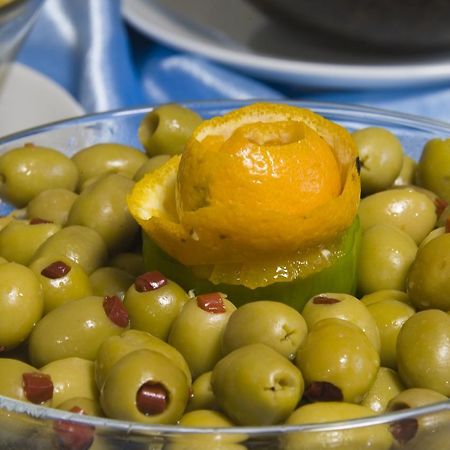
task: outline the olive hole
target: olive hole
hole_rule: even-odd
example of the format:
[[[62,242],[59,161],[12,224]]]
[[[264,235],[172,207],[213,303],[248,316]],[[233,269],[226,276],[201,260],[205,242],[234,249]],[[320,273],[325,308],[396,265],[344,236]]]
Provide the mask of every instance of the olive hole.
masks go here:
[[[394,403],[390,406],[390,410],[393,411],[397,411],[407,409],[411,408],[410,407],[409,405],[403,402],[396,402],[398,403]]]
[[[392,435],[399,444],[403,445],[409,441],[414,438],[417,433],[418,429],[418,423],[417,419],[411,418],[412,419],[407,419],[392,423],[390,426],[390,431]]]
[[[148,118],[147,123],[148,131],[149,135],[151,135],[155,133],[158,127],[160,122],[160,118],[158,114],[150,114]]]
[[[320,402],[332,401],[334,402],[343,400],[343,394],[340,388],[331,383],[323,381],[317,381],[311,383],[305,390],[303,397],[309,402],[313,402],[322,401]]]
[[[284,376],[280,376],[275,378],[273,384],[265,389],[274,392],[280,391],[290,387],[294,385],[293,384],[292,380],[288,377]]]
[[[138,410],[143,414],[148,416],[161,414],[167,409],[169,402],[169,395],[167,390],[164,385],[160,383],[146,382],[139,389],[136,394],[136,405]]]
[[[315,304],[322,304],[326,305],[331,304],[335,304],[340,302],[340,300],[335,298],[324,296],[317,296],[313,298],[312,303]]]
[[[138,130],[139,138],[141,142],[146,143],[150,140],[155,133],[159,125],[160,119],[158,113],[150,113],[144,120]]]

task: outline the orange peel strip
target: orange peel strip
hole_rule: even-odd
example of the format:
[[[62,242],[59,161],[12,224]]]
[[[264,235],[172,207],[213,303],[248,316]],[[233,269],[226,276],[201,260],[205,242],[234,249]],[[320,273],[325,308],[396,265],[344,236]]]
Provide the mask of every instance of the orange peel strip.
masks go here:
[[[360,181],[356,165],[357,150],[349,132],[342,127],[308,110],[281,104],[258,103],[240,109],[220,117],[205,121],[195,130],[182,157],[176,156],[137,183],[128,201],[131,213],[151,239],[167,253],[186,266],[254,261],[273,256],[291,256],[306,248],[334,240],[350,226],[357,212],[360,194]],[[255,149],[263,154],[264,158],[282,158],[289,165],[289,154],[300,159],[281,174],[287,178],[279,184],[273,175],[248,179],[242,164],[234,166],[229,157],[233,157],[246,150],[252,156]],[[304,163],[311,163],[312,178],[317,173],[330,178],[329,183],[322,183],[323,192],[313,193],[311,198],[321,198],[319,203],[298,209],[292,205],[300,197],[290,189],[303,181],[295,176]],[[286,139],[277,135],[271,125],[275,122],[282,124],[288,135]],[[279,193],[280,204],[275,206],[271,188],[264,190],[271,183],[281,189]],[[262,184],[260,205],[255,207],[259,190],[252,185]],[[223,186],[214,184],[214,176],[220,176]],[[306,153],[298,156],[301,151],[310,152],[317,148],[317,154]],[[302,131],[294,125],[296,121],[302,124]],[[214,162],[216,157],[223,162],[223,166]],[[325,167],[320,165],[326,160]]]

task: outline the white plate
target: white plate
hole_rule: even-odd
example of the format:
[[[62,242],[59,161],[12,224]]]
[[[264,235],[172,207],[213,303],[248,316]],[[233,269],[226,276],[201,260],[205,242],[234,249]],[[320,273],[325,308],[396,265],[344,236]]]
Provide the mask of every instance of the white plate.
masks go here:
[[[366,89],[420,86],[448,82],[450,78],[450,50],[419,55],[394,53],[375,53],[330,41],[323,36],[297,29],[289,31],[279,22],[273,21],[244,0],[170,0],[123,0],[123,15],[134,27],[155,40],[177,49],[192,52],[264,79],[278,82],[289,83],[295,86],[327,88]]]
[[[47,77],[28,67],[19,63],[13,63],[9,69],[0,87],[0,137],[27,128],[84,114],[84,110],[68,92]]]

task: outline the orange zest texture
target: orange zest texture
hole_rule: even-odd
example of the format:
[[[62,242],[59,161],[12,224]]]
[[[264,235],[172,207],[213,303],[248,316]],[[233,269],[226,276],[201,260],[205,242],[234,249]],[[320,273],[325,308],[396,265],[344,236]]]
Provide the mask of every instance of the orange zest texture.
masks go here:
[[[282,104],[256,103],[215,118],[206,120],[195,129],[182,155],[174,156],[165,164],[139,181],[128,199],[130,211],[143,229],[159,247],[182,264],[193,266],[266,260],[276,256],[290,258],[308,248],[334,240],[351,225],[357,211],[360,193],[360,182],[356,166],[357,150],[350,135],[344,128],[308,110]]]

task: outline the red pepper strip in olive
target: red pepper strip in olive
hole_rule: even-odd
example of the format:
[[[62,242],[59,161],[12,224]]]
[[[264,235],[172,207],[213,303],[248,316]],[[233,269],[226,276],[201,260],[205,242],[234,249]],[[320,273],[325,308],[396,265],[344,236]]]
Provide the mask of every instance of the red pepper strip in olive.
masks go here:
[[[135,281],[135,287],[136,291],[141,292],[153,291],[167,284],[168,280],[164,276],[164,275],[157,271],[150,271],[152,272],[147,272],[137,277]]]
[[[448,205],[448,202],[445,200],[441,198],[438,197],[434,200],[436,215],[439,217]]]
[[[53,222],[48,220],[37,217],[33,218],[31,218],[29,222],[30,225],[42,224],[49,223],[53,223]]]
[[[23,385],[23,389],[26,397],[29,402],[36,404],[41,404],[49,400],[53,397],[53,384],[51,379],[49,375],[47,374],[36,372],[30,373],[23,373],[22,377]]]
[[[85,414],[86,414],[84,410],[81,407],[77,406],[73,406],[70,410],[70,412],[84,415]]]
[[[129,325],[129,317],[128,312],[124,306],[121,300],[116,296],[104,296],[103,306],[104,310],[109,319],[118,326],[125,328]]]
[[[446,221],[445,227],[445,231],[446,233],[450,233],[450,217],[448,217]]]
[[[200,308],[209,313],[216,314],[225,313],[226,311],[223,299],[220,293],[215,292],[213,293],[204,294],[197,296],[197,304]]]
[[[306,400],[310,402],[325,401],[343,401],[343,396],[342,391],[338,387],[331,383],[322,381],[316,381],[318,382],[313,382],[308,386],[303,395]]]
[[[62,261],[55,261],[46,267],[41,271],[41,275],[45,277],[50,279],[54,279],[61,278],[71,271],[71,267],[66,264]]]
[[[418,423],[417,419],[412,418],[406,419],[390,424],[390,431],[394,438],[400,445],[404,445],[413,438],[416,434],[418,430]]]
[[[163,385],[158,383],[147,382],[140,387],[136,395],[136,404],[139,411],[146,415],[156,415],[164,412],[168,404],[168,395],[167,391]]]
[[[315,304],[333,304],[338,303],[341,301],[339,300],[334,298],[323,296],[317,296],[313,298],[312,302]]]
[[[64,420],[59,420],[54,422],[54,429],[57,439],[59,449],[64,450],[88,450],[92,444],[94,439],[94,434],[95,428],[88,425],[75,423]],[[84,414],[84,411],[80,408],[75,406],[69,411],[78,414]]]

